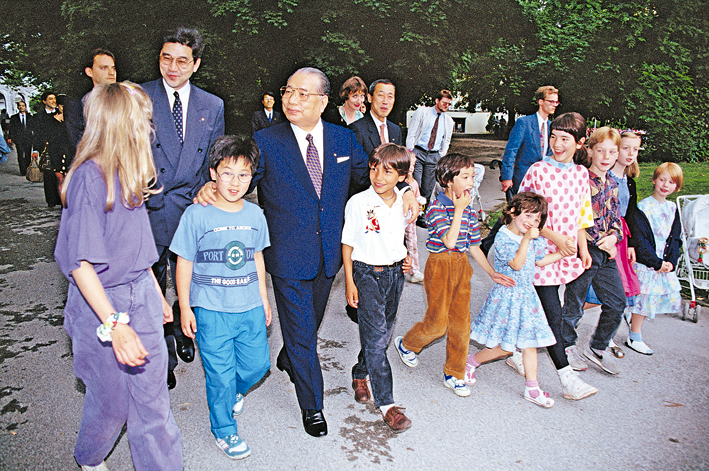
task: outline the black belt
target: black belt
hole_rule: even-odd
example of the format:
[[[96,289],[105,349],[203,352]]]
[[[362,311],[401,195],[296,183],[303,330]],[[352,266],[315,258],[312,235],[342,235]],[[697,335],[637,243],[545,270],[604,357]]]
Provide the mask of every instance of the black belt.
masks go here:
[[[430,153],[438,153],[441,151],[437,150],[428,150],[423,148],[419,146],[415,146],[416,149],[418,149],[423,152]]]
[[[364,265],[367,265],[371,267],[376,271],[380,271],[387,268],[390,268],[399,266],[403,264],[405,259],[401,260],[388,265],[382,265],[376,266],[367,264],[363,262],[355,261],[355,263],[360,263]]]

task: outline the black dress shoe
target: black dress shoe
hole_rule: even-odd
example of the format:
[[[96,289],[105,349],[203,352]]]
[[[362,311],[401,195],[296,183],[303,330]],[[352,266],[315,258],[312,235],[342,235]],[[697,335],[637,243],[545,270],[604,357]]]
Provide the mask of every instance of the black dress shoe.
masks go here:
[[[327,425],[322,410],[313,410],[303,409],[302,413],[304,430],[310,435],[314,437],[318,437],[327,435]]]
[[[423,216],[419,216],[416,221],[416,225],[419,227],[426,229],[427,229],[427,226],[425,218]]]
[[[280,371],[284,371],[288,376],[291,383],[294,383],[294,380],[292,371],[284,365],[284,363],[282,360],[280,354],[277,358],[276,366]]]
[[[176,378],[173,371],[168,371],[167,376],[167,386],[169,390],[174,389],[176,385]]]
[[[178,355],[185,363],[189,363],[193,361],[195,356],[194,342],[191,338],[184,336],[176,337],[175,336],[176,344],[176,351]]]

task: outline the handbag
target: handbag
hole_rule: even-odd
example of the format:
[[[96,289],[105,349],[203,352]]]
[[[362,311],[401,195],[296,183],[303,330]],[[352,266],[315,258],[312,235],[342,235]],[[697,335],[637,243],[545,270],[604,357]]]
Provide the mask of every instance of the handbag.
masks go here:
[[[37,158],[32,158],[30,164],[27,169],[26,174],[26,179],[31,182],[43,182],[44,175],[43,174],[39,167]]]
[[[50,155],[47,149],[49,143],[46,143],[44,148],[42,152],[40,153],[39,158],[39,169],[42,171],[51,171],[52,167]]]

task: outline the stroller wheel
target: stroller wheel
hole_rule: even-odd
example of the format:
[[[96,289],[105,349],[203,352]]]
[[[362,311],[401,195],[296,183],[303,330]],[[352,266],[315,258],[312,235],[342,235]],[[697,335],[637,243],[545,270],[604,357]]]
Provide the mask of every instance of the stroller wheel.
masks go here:
[[[692,321],[695,323],[697,323],[699,318],[699,315],[701,310],[701,306],[698,304],[697,304],[694,310],[694,313]]]
[[[691,303],[687,302],[683,304],[682,309],[682,320],[686,320],[687,317],[689,313],[690,304]]]

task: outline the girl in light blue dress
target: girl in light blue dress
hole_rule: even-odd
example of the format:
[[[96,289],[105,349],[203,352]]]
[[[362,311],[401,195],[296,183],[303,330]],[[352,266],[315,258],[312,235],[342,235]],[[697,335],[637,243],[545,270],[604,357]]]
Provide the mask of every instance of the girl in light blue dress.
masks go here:
[[[653,176],[654,193],[639,203],[636,211],[629,215],[628,223],[632,236],[630,242],[635,248],[637,262],[633,267],[637,274],[641,292],[635,299],[635,305],[631,307],[632,317],[626,316],[630,329],[627,346],[639,353],[650,355],[654,352],[643,341],[641,328],[645,318],[654,318],[656,313],[673,313],[681,311],[681,288],[675,271],[680,252],[681,240],[680,236],[681,224],[676,204],[666,199],[683,186],[683,175],[681,167],[674,163],[666,162],[657,167]]]
[[[501,229],[495,239],[494,248],[495,270],[515,279],[516,286],[508,287],[498,284],[494,285],[479,313],[472,322],[470,338],[483,345],[484,349],[468,357],[464,381],[470,385],[475,384],[475,369],[483,363],[509,355],[517,348],[522,349],[526,384],[523,398],[537,405],[548,408],[554,406],[554,400],[539,387],[537,379],[537,349],[555,344],[556,340],[548,324],[540,301],[533,285],[535,266],[546,266],[561,259],[562,255],[558,251],[545,256],[546,241],[539,237],[539,227],[543,227],[547,217],[547,203],[545,197],[529,192],[522,192],[515,196],[503,212],[503,220],[507,226]]]

